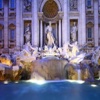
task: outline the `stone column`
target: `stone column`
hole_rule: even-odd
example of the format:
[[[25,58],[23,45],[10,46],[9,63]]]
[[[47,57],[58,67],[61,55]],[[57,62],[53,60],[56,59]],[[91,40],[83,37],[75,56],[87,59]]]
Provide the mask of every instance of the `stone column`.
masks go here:
[[[85,4],[85,0],[80,0],[81,2],[80,6],[81,8],[80,14],[81,16],[81,20],[80,18],[81,21],[79,29],[80,27],[81,29],[81,33],[78,34],[81,34],[81,45],[85,44],[86,42],[86,17]]]
[[[58,33],[57,26],[58,28],[57,22],[56,25],[56,35],[55,39],[56,39],[58,45],[58,39],[57,41]]]
[[[64,14],[63,19],[63,25],[62,29],[63,27],[62,34],[62,40],[63,44],[67,42],[69,42],[69,31],[68,33],[69,28],[68,25],[69,27],[68,18],[69,20],[68,15],[69,17],[68,12],[68,6],[69,8],[68,4],[68,0],[64,0],[63,8],[64,6],[63,10]]]
[[[61,47],[61,20],[59,20],[59,47]]]
[[[40,20],[40,45],[42,49],[43,43],[43,22],[44,21]]]
[[[80,27],[81,19],[79,15],[79,17],[77,26],[78,28],[78,42],[81,46],[82,43],[80,42],[82,41],[81,36],[82,38],[81,33],[81,25]]]
[[[21,48],[23,47],[24,43],[24,24],[22,16],[23,10],[23,2],[25,1],[21,0],[20,1],[20,7],[21,5],[20,12],[20,32],[21,38],[20,42],[21,40],[20,44]]]
[[[32,3],[32,27],[33,25],[32,32],[32,45],[35,46],[39,46],[39,30],[38,32],[39,28],[38,21],[38,17],[37,4],[37,0],[33,0]]]
[[[20,21],[21,23],[20,14],[21,16],[20,12],[20,8],[21,10],[20,5],[20,0],[16,0],[16,46],[19,50],[20,49],[20,45],[21,37],[20,37],[21,35],[20,26],[21,28],[20,23],[21,25]]]
[[[9,39],[8,32],[9,34],[8,27],[8,8],[9,4],[8,0],[4,0],[4,5],[5,3],[4,8],[4,48],[8,48]]]
[[[98,46],[98,0],[94,0],[94,36],[95,46]]]

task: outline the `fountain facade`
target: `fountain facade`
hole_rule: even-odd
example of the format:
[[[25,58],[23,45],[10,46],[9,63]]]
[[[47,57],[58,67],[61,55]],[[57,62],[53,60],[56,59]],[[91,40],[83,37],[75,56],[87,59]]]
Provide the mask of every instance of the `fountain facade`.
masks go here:
[[[76,33],[77,35],[77,27],[74,22],[74,26],[72,27],[71,36],[72,41],[70,41],[71,43],[65,41],[62,47],[60,45],[59,48],[56,44],[56,43],[55,39],[53,35],[52,24],[50,21],[49,24],[46,28],[45,31],[46,36],[45,41],[46,41],[44,46],[39,47],[33,46],[31,44],[31,35],[30,24],[27,24],[25,30],[25,43],[21,51],[14,51],[14,53],[10,55],[1,55],[0,60],[0,66],[3,73],[1,71],[1,74],[7,77],[7,75],[11,76],[11,80],[17,79],[16,78],[17,76],[21,77],[21,79],[27,79],[44,80],[66,79],[66,74],[68,79],[76,80],[80,80],[82,79],[84,80],[89,79],[94,80],[94,74],[92,70],[89,65],[89,62],[85,59],[84,58],[90,55],[92,55],[91,59],[89,59],[91,63],[94,63],[93,68],[95,64],[97,69],[98,61],[100,58],[100,47],[95,48],[93,52],[90,54],[81,49],[85,47],[85,45],[81,46],[78,45],[77,38]],[[87,63],[85,62],[86,60],[87,62]],[[20,72],[18,71],[21,70]],[[98,73],[99,75],[99,72]],[[86,77],[83,77],[84,76]]]

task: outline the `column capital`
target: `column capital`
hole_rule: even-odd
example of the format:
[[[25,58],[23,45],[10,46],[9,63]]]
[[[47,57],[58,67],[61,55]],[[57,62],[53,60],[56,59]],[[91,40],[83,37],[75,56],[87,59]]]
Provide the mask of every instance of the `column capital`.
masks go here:
[[[39,19],[43,20],[43,12],[38,12],[38,15]]]
[[[64,14],[62,11],[58,11],[59,19],[62,19]]]

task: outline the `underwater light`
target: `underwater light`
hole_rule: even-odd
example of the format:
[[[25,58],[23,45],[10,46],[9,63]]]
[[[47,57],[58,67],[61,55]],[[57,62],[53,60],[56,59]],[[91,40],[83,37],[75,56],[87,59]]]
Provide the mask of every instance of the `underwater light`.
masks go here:
[[[68,82],[74,83],[83,84],[85,82],[81,80],[68,80]]]
[[[20,83],[17,81],[15,81],[15,83]]]
[[[97,85],[95,84],[91,84],[92,87],[97,87]]]
[[[42,85],[46,83],[46,81],[44,80],[34,80],[30,79],[32,80],[27,80],[26,82],[34,83],[40,85]]]
[[[76,81],[74,80],[67,80],[67,81],[72,83]]]
[[[9,82],[8,81],[4,81],[4,84],[8,84]]]
[[[85,82],[81,80],[77,80],[76,83],[81,84],[83,84]]]

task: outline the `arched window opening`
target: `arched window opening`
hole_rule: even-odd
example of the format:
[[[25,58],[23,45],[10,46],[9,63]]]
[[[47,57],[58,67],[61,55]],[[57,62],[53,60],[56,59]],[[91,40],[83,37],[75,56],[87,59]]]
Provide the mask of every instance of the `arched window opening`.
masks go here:
[[[3,25],[0,24],[0,41],[4,40],[3,39]]]
[[[88,22],[87,25],[87,41],[93,41],[93,23],[92,22]]]
[[[92,39],[90,38],[92,38],[92,28],[90,26],[88,29],[88,38]]]
[[[11,41],[15,41],[15,25],[14,24],[10,24],[9,27],[9,40]]]
[[[91,6],[91,0],[87,0],[87,7],[90,8]]]
[[[13,0],[10,0],[9,5],[11,9],[14,9],[15,7],[15,2],[17,1]]]
[[[3,0],[0,0],[0,9],[4,8],[3,7]]]

